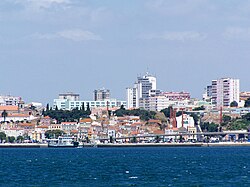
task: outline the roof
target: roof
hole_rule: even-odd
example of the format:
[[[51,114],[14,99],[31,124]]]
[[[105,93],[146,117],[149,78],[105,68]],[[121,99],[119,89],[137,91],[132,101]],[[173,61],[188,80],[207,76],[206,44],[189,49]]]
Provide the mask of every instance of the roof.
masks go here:
[[[85,119],[81,119],[80,122],[81,123],[91,123],[92,122],[91,118],[83,118]]]
[[[0,106],[0,111],[6,110],[7,111],[18,111],[18,106]]]
[[[29,123],[19,123],[19,126],[25,127],[29,127],[34,126],[35,128],[35,124]]]
[[[31,116],[27,114],[15,113],[11,113],[10,115],[9,113],[7,117],[27,117]]]
[[[78,123],[76,122],[61,122],[62,126],[64,123],[65,125],[68,124],[74,124],[74,125]]]
[[[159,120],[152,119],[148,120],[148,123],[161,123],[161,121]]]
[[[37,128],[48,128],[48,126],[46,125],[41,125],[39,126],[35,127]]]

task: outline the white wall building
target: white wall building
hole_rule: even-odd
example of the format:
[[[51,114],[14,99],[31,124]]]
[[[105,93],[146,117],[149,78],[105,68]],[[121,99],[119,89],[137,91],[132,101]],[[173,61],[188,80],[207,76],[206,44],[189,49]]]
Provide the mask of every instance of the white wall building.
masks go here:
[[[222,79],[214,80],[212,82],[212,104],[218,109],[221,107],[230,107],[230,103],[234,101],[237,101],[235,102],[239,103],[239,97],[240,93],[239,88],[240,86],[239,79],[225,78],[220,78]]]
[[[157,84],[156,77],[151,75],[148,73],[146,73],[146,75],[137,78],[137,82],[134,84],[133,88],[127,88],[127,104],[128,102],[127,108],[145,108],[145,106],[148,106],[148,99],[150,96],[151,89],[152,90],[156,90],[157,86]]]
[[[16,96],[12,96],[6,95],[8,96],[1,95],[0,98],[0,106],[18,106],[18,104],[22,102],[22,101],[21,97]]]
[[[53,106],[53,108],[56,108],[56,105],[59,110],[61,109],[64,110],[71,110],[76,108],[81,109],[81,108],[83,105],[84,102],[85,111],[87,107],[87,105],[89,105],[90,109],[94,108],[105,107],[109,106],[109,108],[118,107],[120,107],[122,104],[125,108],[127,106],[126,101],[122,101],[114,99],[110,99],[102,101],[72,101],[65,99],[54,99]]]
[[[161,96],[157,96],[151,97],[149,99],[149,110],[152,111],[161,111],[161,110],[169,107],[171,103],[170,103],[169,99],[162,95]]]
[[[194,121],[193,117],[190,116],[186,114],[183,114],[183,126],[184,128],[188,129],[188,127],[194,127],[195,124]],[[176,118],[177,124],[177,128],[178,128],[182,127],[182,115],[177,117]]]

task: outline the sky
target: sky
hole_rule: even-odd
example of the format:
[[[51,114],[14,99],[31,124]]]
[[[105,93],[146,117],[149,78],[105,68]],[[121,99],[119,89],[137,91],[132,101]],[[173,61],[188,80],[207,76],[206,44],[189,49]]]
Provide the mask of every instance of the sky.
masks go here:
[[[157,88],[164,91],[189,91],[192,97],[201,98],[205,87],[214,79],[229,77],[240,79],[240,91],[250,91],[249,77],[250,57],[250,0],[180,0],[176,1],[170,0],[24,0],[0,0],[0,95],[6,95],[21,96],[25,102],[31,102],[52,103],[59,93],[70,92],[79,93],[82,101],[93,99],[93,90],[103,88],[110,89],[112,98],[126,100],[126,87],[132,87],[138,76],[149,72],[157,77]]]

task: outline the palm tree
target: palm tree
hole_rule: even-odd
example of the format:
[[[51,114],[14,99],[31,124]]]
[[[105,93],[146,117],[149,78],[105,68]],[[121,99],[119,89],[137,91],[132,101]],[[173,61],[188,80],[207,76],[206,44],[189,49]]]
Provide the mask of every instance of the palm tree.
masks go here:
[[[4,117],[4,123],[6,120],[7,115],[8,117],[8,112],[7,114],[6,110],[4,110],[1,115],[2,115],[3,119]]]

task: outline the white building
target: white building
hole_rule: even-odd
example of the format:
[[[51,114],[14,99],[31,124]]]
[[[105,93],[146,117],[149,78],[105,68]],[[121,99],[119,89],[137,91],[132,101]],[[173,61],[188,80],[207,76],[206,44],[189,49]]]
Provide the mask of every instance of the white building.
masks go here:
[[[138,99],[139,97],[137,85],[135,84],[133,88],[129,88],[125,89],[127,90],[127,108],[139,108],[139,99]]]
[[[212,104],[218,109],[221,107],[230,107],[230,103],[234,101],[237,101],[235,102],[239,103],[239,97],[240,93],[239,88],[240,86],[239,79],[226,78],[222,78],[217,80],[212,80]]]
[[[125,108],[126,106],[126,101],[122,101],[114,99],[110,99],[102,101],[71,101],[67,99],[54,99],[53,106],[53,108],[56,108],[56,105],[59,110],[61,109],[64,110],[71,110],[76,108],[81,109],[84,103],[85,111],[87,107],[89,104],[90,109],[95,108],[103,107],[107,107],[107,104],[109,108],[117,107],[121,107],[122,104]]]
[[[68,93],[63,93],[59,94],[59,99],[66,99],[70,101],[79,101],[80,95],[78,94],[76,94],[72,92],[66,92]]]
[[[169,107],[171,103],[168,98],[162,95],[159,96],[149,97],[149,110],[152,111],[161,111],[161,110]]]
[[[11,96],[9,95],[5,96],[1,95],[0,98],[0,106],[18,106],[22,101],[21,97],[15,96]]]
[[[145,106],[148,106],[148,98],[150,97],[150,93],[158,93],[151,90],[156,90],[157,86],[157,84],[156,77],[151,75],[148,73],[146,73],[146,75],[137,78],[137,82],[134,84],[133,88],[127,88],[127,108],[144,108],[145,110]]]
[[[110,90],[104,88],[102,89],[94,90],[93,96],[94,94],[94,101],[103,101],[109,99],[110,99]]]
[[[194,127],[195,123],[193,117],[190,116],[186,114],[183,114],[183,118],[182,120],[182,115],[177,117],[176,116],[177,128],[181,128],[183,124],[184,129],[185,128],[188,129],[190,127]],[[182,125],[182,121],[183,119],[183,123]]]

